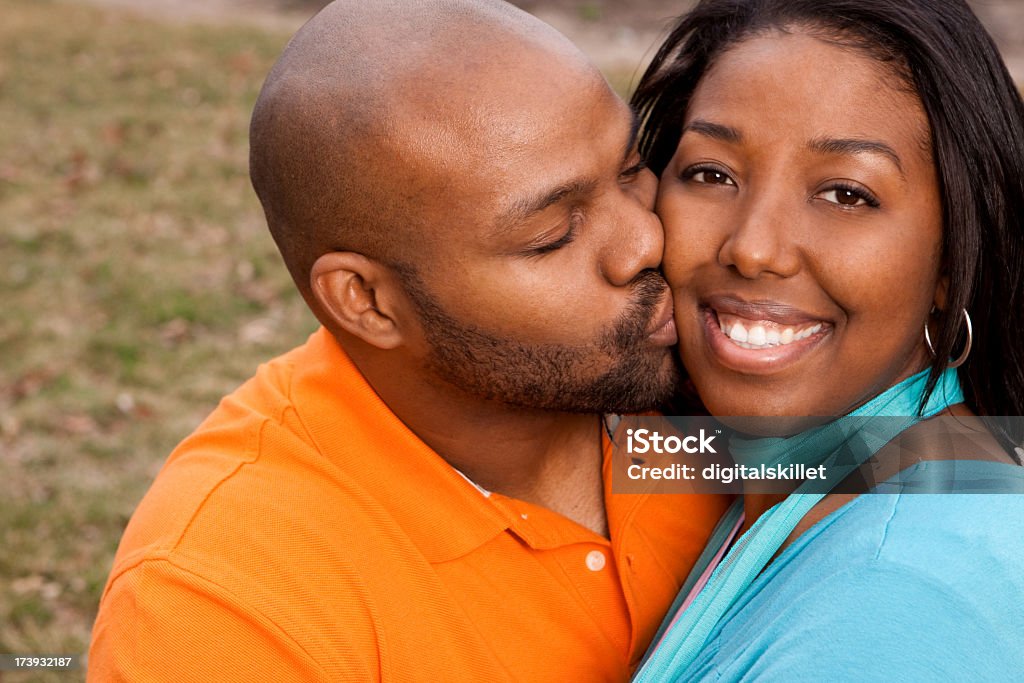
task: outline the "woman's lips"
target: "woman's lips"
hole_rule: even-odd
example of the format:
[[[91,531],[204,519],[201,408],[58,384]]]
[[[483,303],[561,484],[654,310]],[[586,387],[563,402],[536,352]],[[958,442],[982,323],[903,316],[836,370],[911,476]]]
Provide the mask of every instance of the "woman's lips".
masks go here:
[[[782,326],[798,326],[810,323],[827,322],[824,318],[787,304],[773,301],[749,301],[732,294],[718,294],[709,297],[701,303],[704,307],[713,309],[716,313],[731,315],[754,322],[761,321],[772,323]]]
[[[771,374],[787,368],[809,353],[828,338],[834,328],[830,322],[784,305],[736,304],[736,300],[722,300],[722,310],[709,304],[702,308],[705,335],[714,356],[724,367],[746,374]]]

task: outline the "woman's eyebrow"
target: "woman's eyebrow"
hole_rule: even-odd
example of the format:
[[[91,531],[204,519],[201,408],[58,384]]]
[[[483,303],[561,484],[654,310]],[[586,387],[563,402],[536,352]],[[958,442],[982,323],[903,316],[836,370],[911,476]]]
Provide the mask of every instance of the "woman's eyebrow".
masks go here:
[[[739,130],[728,126],[714,123],[701,119],[695,119],[683,128],[683,134],[691,131],[715,139],[731,143],[737,143],[742,141],[742,135]]]
[[[823,154],[874,154],[883,156],[895,165],[901,176],[904,176],[904,170],[899,156],[892,147],[880,141],[851,138],[826,138],[822,137],[813,139],[808,144],[808,149]]]

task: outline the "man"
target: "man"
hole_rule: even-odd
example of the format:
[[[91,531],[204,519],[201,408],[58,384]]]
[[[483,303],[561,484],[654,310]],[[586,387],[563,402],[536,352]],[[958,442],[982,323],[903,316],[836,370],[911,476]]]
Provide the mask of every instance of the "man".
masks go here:
[[[718,498],[611,495],[608,441],[600,413],[645,410],[671,394],[677,382],[671,302],[658,268],[662,250],[662,227],[651,212],[656,182],[635,151],[636,120],[582,55],[553,29],[502,2],[462,0],[407,2],[338,0],[309,22],[293,39],[268,78],[253,114],[251,172],[272,232],[302,295],[324,326],[303,346],[263,367],[174,452],[126,530],[94,629],[89,676],[94,680],[598,681],[627,679],[726,503]]]

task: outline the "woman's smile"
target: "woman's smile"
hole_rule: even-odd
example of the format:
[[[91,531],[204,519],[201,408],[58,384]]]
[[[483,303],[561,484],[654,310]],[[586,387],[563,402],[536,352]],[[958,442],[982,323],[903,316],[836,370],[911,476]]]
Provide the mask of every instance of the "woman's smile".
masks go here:
[[[833,324],[828,320],[784,303],[769,301],[746,301],[734,295],[715,295],[700,303],[698,309],[708,346],[718,362],[730,369],[745,374],[771,374],[787,369],[827,342],[833,330]]]

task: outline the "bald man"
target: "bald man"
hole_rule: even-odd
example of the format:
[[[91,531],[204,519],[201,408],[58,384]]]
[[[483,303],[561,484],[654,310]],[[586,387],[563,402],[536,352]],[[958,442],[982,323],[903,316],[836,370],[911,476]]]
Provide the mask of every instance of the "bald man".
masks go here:
[[[507,4],[483,0],[337,1],[297,33],[267,79],[252,116],[251,174],[275,240],[299,290],[323,326],[305,345],[263,366],[176,449],[127,527],[101,605],[89,660],[90,680],[249,681],[614,681],[628,678],[727,502],[713,497],[614,495],[610,488],[610,441],[602,414],[646,410],[672,395],[678,380],[670,296],[659,272],[663,235],[652,209],[656,182],[635,151],[636,120],[596,70],[558,32]]]

